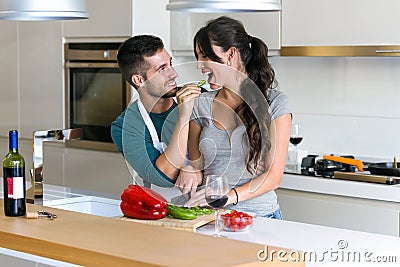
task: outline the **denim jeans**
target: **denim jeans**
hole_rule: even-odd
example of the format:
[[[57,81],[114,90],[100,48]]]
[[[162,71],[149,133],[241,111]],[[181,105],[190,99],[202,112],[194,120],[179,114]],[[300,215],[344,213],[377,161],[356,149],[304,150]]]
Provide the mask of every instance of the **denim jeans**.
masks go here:
[[[283,219],[282,216],[281,211],[282,210],[278,209],[277,210],[271,213],[265,215],[262,217],[268,218],[281,220]]]

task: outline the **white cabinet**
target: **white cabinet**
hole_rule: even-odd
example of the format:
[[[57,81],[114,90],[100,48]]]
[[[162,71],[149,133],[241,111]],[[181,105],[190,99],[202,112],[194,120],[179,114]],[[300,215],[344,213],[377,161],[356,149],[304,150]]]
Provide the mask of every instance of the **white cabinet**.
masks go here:
[[[171,12],[171,50],[176,55],[186,55],[193,56],[193,38],[198,29],[205,25],[208,20],[216,18],[222,15],[226,15],[239,20],[243,23],[248,34],[255,36],[263,40],[267,45],[270,50],[280,50],[280,12],[250,13],[237,13],[221,14],[211,13],[207,14],[199,13],[193,13]]]
[[[0,31],[2,35],[0,42],[0,56],[2,64],[0,64],[0,79],[2,83],[0,87],[0,136],[7,137],[9,129],[19,129],[20,138],[32,139],[33,131],[40,129],[57,128],[62,127],[63,115],[63,78],[61,22],[52,21],[38,22],[19,22],[1,21],[0,26]]]
[[[84,20],[68,21],[63,21],[64,29],[64,37],[124,37],[132,35],[133,22],[132,21],[132,0],[117,0],[113,1],[105,0],[86,0],[87,9],[89,14],[89,19]]]
[[[368,0],[282,0],[282,46],[357,46],[370,45],[391,45],[400,44],[400,37],[398,28],[400,24],[400,18],[399,14],[400,6],[400,1],[396,0],[382,0],[380,1]]]
[[[394,236],[400,237],[400,204],[392,202],[357,198],[324,194],[293,190],[281,189],[276,190],[283,216],[285,220],[347,229]]]
[[[17,29],[18,26],[17,22],[9,21],[0,21],[0,28],[1,35],[0,42],[0,56],[1,60],[0,69],[0,79],[1,83],[0,88],[0,136],[8,136],[8,130],[14,128],[18,128],[18,111],[19,107],[18,90],[18,76]],[[8,148],[2,151],[7,152]]]
[[[99,192],[119,196],[123,190],[133,182],[125,161],[120,153],[89,150],[69,147],[67,143],[60,141],[43,142],[43,179],[45,184],[58,185],[88,191]]]
[[[42,22],[20,22],[19,27],[19,42],[20,106],[19,108],[21,129],[20,136],[31,139],[34,131],[38,130],[63,128],[63,84],[64,86],[63,73],[62,27],[60,21],[44,21]]]

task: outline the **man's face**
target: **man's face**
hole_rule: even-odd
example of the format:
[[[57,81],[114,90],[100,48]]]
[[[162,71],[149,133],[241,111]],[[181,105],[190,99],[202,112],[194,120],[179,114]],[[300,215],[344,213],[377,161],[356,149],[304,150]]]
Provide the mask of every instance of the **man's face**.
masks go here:
[[[146,81],[143,89],[145,89],[149,95],[156,97],[161,97],[165,98],[170,97],[174,97],[176,93],[177,89],[177,85],[175,80],[178,76],[175,70],[172,66],[172,58],[165,49],[160,50],[154,55],[150,57],[144,57],[150,66],[146,73],[147,81]]]

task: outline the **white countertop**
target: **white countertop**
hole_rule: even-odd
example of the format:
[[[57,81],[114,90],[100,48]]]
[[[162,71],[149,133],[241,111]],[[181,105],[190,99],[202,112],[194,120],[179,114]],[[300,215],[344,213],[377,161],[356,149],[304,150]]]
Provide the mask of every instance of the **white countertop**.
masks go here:
[[[282,179],[280,188],[287,189],[310,192],[335,195],[368,199],[396,202],[400,203],[400,184],[396,185],[387,185],[364,182],[352,181],[329,178],[288,174],[284,174]]]
[[[309,224],[263,218],[260,217],[255,219],[254,225],[247,232],[229,232],[221,231],[222,235],[228,238],[260,244],[266,249],[270,246],[299,250],[306,252],[307,266],[317,267],[322,266],[377,266],[390,267],[399,266],[400,260],[400,238],[396,237],[315,225]],[[341,190],[346,187],[349,182],[353,190],[358,187],[359,182],[351,182],[312,177],[292,175],[285,175],[283,181],[287,186],[294,187],[297,185],[308,191],[341,194]],[[51,193],[54,196],[77,197],[85,195],[83,194],[71,193],[69,188],[64,189],[56,186],[45,186],[45,192]],[[180,193],[174,189],[160,188],[153,188],[168,199]],[[213,235],[214,231],[214,224],[212,223],[199,228],[197,232],[201,234]],[[361,188],[380,188],[384,191],[385,188],[393,188],[389,186],[362,183]],[[377,197],[377,194],[367,192],[361,197],[371,198]],[[393,262],[381,263],[375,262],[382,259]],[[63,189],[61,194],[57,192],[60,188]],[[350,260],[347,260],[347,254],[351,256]],[[356,261],[352,260],[354,255],[356,255]],[[256,251],[254,256],[257,257]],[[357,193],[357,197],[361,196]],[[266,256],[262,254],[260,256]]]
[[[307,266],[381,266],[386,267],[399,266],[400,260],[400,238],[396,237],[315,225],[262,218],[254,219],[254,225],[247,232],[221,232],[223,236],[231,239],[240,240],[263,245],[263,249],[268,249],[267,260],[269,260],[272,252],[270,246],[299,250],[306,252]],[[379,185],[345,181],[294,175],[283,175],[282,188],[341,195],[349,195],[357,197],[372,198],[380,197],[387,198],[388,192],[394,193],[399,187]],[[44,185],[45,200],[54,200],[66,198],[78,199],[84,196],[106,197],[104,195],[76,192],[72,189],[56,186]],[[212,223],[199,228],[197,232],[201,234],[213,235],[214,227]],[[179,192],[172,190],[162,189],[164,196],[168,199]],[[115,199],[109,204],[114,204],[114,209],[119,209],[119,200]],[[392,261],[377,264],[377,260]],[[357,192],[351,192],[356,188],[362,189]],[[349,254],[351,256],[350,260],[346,260]],[[265,254],[260,254],[260,257],[265,257]],[[273,256],[278,257],[277,251]],[[355,254],[356,261],[352,260]],[[292,254],[293,259],[297,254]],[[255,251],[255,257],[259,254]],[[399,199],[394,197],[390,199]]]
[[[329,227],[263,218],[256,218],[253,227],[245,232],[221,232],[222,235],[228,238],[261,244],[267,247],[274,246],[298,250],[306,252],[306,256],[307,266],[367,266],[365,267],[374,266],[399,266],[400,262],[400,238],[395,237]],[[209,224],[198,229],[197,233],[212,235],[214,230],[214,224]],[[379,263],[376,261],[385,259],[387,263]],[[351,255],[350,261],[347,260],[347,255]],[[357,255],[356,260],[353,260],[353,255]],[[260,257],[266,257],[262,253]],[[267,250],[271,253],[271,249]],[[267,260],[271,258],[268,256]]]

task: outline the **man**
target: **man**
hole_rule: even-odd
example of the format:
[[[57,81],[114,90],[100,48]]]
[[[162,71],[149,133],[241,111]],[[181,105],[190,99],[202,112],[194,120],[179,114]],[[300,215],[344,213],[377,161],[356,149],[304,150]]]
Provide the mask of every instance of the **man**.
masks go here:
[[[178,91],[175,79],[179,76],[172,66],[172,58],[165,49],[161,38],[149,35],[139,35],[126,40],[119,49],[117,57],[120,70],[124,78],[137,90],[138,100],[131,103],[127,109],[112,123],[111,134],[114,142],[127,161],[132,167],[144,180],[146,186],[153,184],[164,187],[170,187],[174,186],[179,175],[180,170],[183,166],[186,158],[189,122],[192,111],[194,99],[202,92],[196,85],[186,85]],[[200,181],[194,176],[193,180],[179,181],[179,187],[194,188]],[[176,95],[177,103],[173,99]]]

